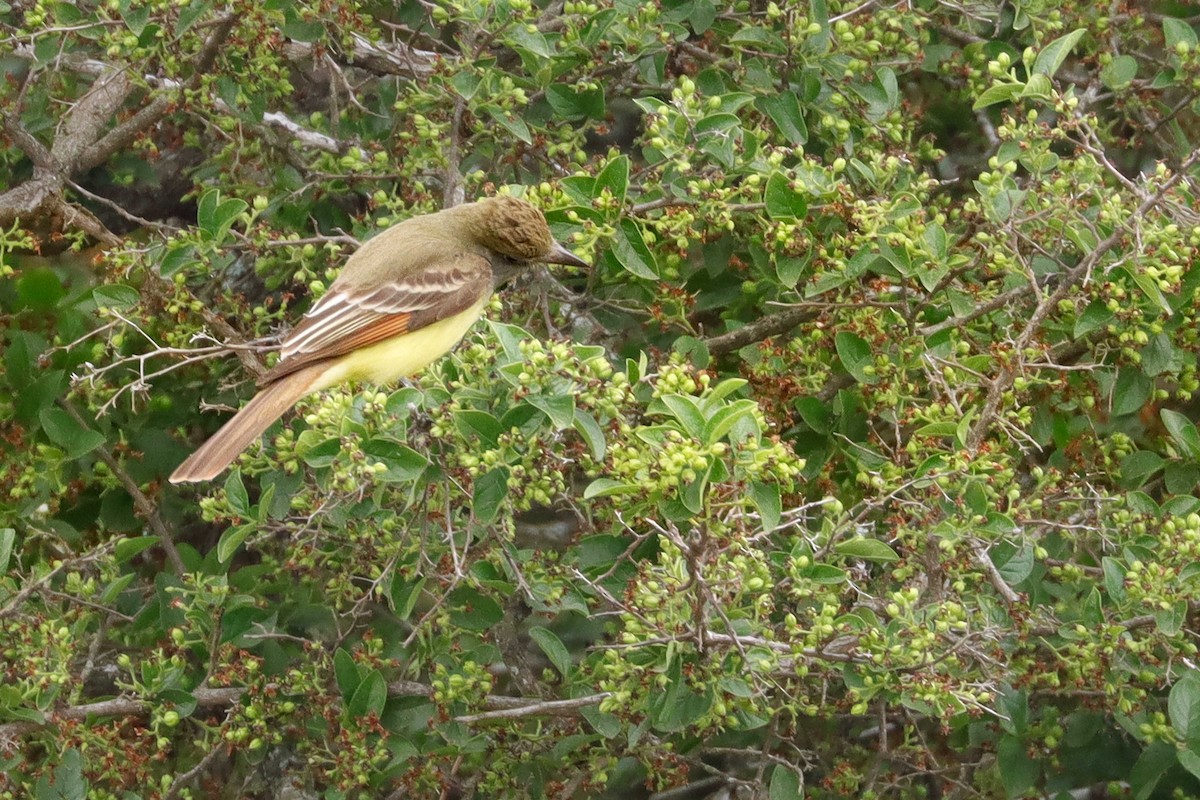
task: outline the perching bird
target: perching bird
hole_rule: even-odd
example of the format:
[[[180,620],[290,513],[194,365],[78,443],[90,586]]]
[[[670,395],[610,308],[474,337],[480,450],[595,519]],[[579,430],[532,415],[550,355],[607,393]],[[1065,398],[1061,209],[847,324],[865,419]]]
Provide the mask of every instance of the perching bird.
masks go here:
[[[543,214],[529,202],[501,195],[403,221],[372,238],[348,259],[341,273],[322,298],[282,342],[279,362],[260,379],[261,390],[229,421],[176,469],[169,479],[173,484],[213,479],[276,420],[306,394],[354,379],[383,384],[415,373],[450,350],[480,316],[495,287],[534,261],[585,267],[589,266],[553,239]]]

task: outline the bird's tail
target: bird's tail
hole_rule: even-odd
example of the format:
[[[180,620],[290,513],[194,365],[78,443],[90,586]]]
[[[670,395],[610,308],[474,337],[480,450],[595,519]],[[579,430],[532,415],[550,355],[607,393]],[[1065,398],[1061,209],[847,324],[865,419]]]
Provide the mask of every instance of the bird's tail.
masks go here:
[[[174,484],[212,480],[235,460],[240,453],[286,411],[311,390],[319,376],[328,368],[328,364],[318,363],[285,376],[263,388],[231,419],[178,467],[168,479]]]

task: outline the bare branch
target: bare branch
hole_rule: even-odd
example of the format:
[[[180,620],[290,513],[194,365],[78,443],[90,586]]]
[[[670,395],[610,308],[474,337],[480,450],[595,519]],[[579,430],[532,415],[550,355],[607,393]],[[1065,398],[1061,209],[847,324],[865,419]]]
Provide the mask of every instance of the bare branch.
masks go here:
[[[710,352],[715,355],[735,351],[747,345],[789,332],[802,323],[815,319],[817,315],[807,307],[788,308],[776,314],[764,316],[741,328],[703,340]]]
[[[186,572],[186,568],[169,531],[159,514],[155,503],[150,500],[106,446],[102,445],[94,451],[118,479],[132,499],[136,509],[158,538],[161,546],[168,560],[177,574],[182,575]],[[71,403],[60,398],[55,402],[81,426],[90,429],[89,425]]]

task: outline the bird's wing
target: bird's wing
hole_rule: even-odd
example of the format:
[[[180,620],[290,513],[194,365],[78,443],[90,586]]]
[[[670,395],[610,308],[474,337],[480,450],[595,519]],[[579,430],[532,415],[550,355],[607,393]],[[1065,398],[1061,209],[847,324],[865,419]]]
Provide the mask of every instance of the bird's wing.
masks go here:
[[[259,382],[269,383],[313,363],[337,357],[419,329],[464,311],[476,303],[483,294],[493,290],[490,263],[481,255],[462,253],[445,258],[432,267],[370,287],[339,287],[337,281],[281,343],[281,359]]]

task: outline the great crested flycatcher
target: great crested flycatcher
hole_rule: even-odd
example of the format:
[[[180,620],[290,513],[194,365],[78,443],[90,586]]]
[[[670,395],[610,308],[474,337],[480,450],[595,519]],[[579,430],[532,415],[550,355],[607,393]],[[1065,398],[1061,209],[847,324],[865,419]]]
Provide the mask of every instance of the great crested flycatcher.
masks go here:
[[[528,202],[512,197],[500,196],[405,220],[370,239],[351,256],[329,290],[282,342],[279,362],[260,379],[261,390],[216,433],[178,467],[169,479],[173,484],[213,479],[287,410],[307,394],[353,379],[385,384],[416,372],[449,351],[476,321],[495,288],[532,261],[589,266],[553,239],[542,212]]]

